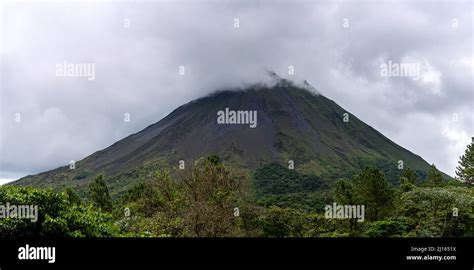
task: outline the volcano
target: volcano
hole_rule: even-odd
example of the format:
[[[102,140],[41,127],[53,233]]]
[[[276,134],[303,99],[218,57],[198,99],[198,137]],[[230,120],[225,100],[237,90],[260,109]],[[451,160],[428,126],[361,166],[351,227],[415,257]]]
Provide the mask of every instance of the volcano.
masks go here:
[[[285,166],[291,163],[296,171],[313,174],[330,182],[342,177],[347,177],[368,165],[374,165],[383,170],[390,181],[396,184],[401,171],[399,166],[412,169],[423,179],[430,165],[419,156],[398,145],[320,93],[307,82],[300,84],[271,75],[277,79],[273,84],[256,84],[240,90],[219,91],[181,106],[156,123],[76,162],[74,170],[66,166],[35,175],[28,176],[11,183],[14,185],[48,187],[61,190],[67,187],[84,188],[97,174],[102,174],[110,185],[111,193],[116,194],[124,191],[143,179],[144,172],[151,168],[166,168],[176,171],[180,165],[191,166],[196,159],[213,154],[218,155],[224,162],[251,172],[260,167],[270,163],[279,163]],[[251,116],[255,116],[254,123],[249,122]],[[240,113],[240,122],[236,121]],[[225,121],[219,121],[225,115]]]

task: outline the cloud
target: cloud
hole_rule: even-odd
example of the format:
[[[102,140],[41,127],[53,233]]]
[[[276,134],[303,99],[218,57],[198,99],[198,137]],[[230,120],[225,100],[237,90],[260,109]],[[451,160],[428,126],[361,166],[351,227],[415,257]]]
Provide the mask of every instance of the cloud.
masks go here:
[[[443,2],[413,2],[333,1],[322,2],[292,1],[216,1],[194,2],[187,1],[127,2],[113,1],[61,3],[57,2],[7,2],[2,3],[3,15],[1,54],[2,68],[0,151],[0,179],[48,170],[82,158],[110,144],[159,120],[177,106],[219,89],[232,88],[264,80],[266,69],[274,70],[283,77],[300,81],[306,79],[321,92],[399,144],[418,154],[452,176],[458,156],[462,154],[474,131],[473,94],[472,14],[469,1]],[[396,63],[417,62],[421,64],[421,80],[416,81],[407,77],[380,77],[380,64],[387,61]],[[55,77],[56,65],[64,63],[95,63],[95,81],[80,77]],[[294,66],[295,75],[288,75],[288,66]],[[15,122],[15,113],[21,113],[21,122]],[[124,122],[124,115],[128,113],[132,121]],[[184,75],[179,75],[180,67],[184,68]],[[452,120],[454,114],[458,115],[457,121]]]

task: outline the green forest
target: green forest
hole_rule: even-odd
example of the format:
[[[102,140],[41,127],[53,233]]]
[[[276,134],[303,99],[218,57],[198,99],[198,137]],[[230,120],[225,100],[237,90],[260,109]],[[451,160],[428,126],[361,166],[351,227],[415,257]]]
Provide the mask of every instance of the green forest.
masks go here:
[[[223,163],[218,156],[203,157],[195,162],[194,166],[173,177],[169,171],[158,168],[148,171],[145,180],[116,198],[111,198],[105,179],[99,174],[89,186],[87,194],[81,196],[70,188],[62,192],[30,187],[0,186],[0,204],[37,205],[39,214],[37,222],[13,218],[0,218],[0,237],[214,237],[474,237],[474,144],[471,143],[459,160],[455,179],[446,180],[433,164],[424,178],[408,168],[401,171],[398,184],[392,184],[380,169],[374,166],[368,166],[351,177],[340,179],[332,183],[311,174],[302,174],[276,163],[268,164],[259,168],[251,175],[243,173]],[[335,203],[345,205],[365,205],[365,218],[363,222],[352,219],[334,219],[325,217],[325,206]]]

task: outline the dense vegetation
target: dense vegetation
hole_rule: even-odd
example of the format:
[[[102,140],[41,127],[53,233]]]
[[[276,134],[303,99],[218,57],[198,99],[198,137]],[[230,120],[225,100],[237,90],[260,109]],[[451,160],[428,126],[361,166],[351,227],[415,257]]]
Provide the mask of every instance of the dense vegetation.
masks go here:
[[[325,201],[329,198],[328,191],[328,184],[315,175],[307,174],[301,174],[276,163],[271,163],[256,170],[253,176],[253,189],[257,204],[264,206],[270,206],[287,207],[306,210],[317,209],[324,209]]]
[[[0,189],[0,205],[8,203],[11,205],[34,205],[38,206],[38,220],[33,223],[30,219],[8,218],[0,218],[0,236],[5,237],[49,237],[54,236],[61,237],[65,236],[86,237],[113,236],[119,234],[118,228],[114,225],[111,214],[103,212],[89,204],[85,204],[78,202],[78,198],[71,190],[61,193],[56,193],[50,190],[43,190],[26,187],[2,186]]]
[[[424,180],[414,171],[408,168],[400,172],[399,185],[393,185],[378,167],[368,166],[351,177],[339,180],[332,185],[314,175],[302,174],[277,164],[270,164],[257,169],[251,178],[225,166],[217,156],[202,158],[195,162],[194,166],[174,178],[166,171],[158,169],[150,170],[144,182],[138,184],[121,197],[112,200],[106,183],[100,175],[89,186],[89,192],[82,198],[71,189],[58,193],[48,190],[26,187],[0,186],[0,205],[8,203],[12,205],[39,205],[37,223],[27,219],[9,218],[0,218],[0,237],[36,236],[47,237],[53,236],[96,237],[215,237],[238,236],[263,237],[329,237],[352,236],[375,237],[459,237],[474,236],[473,148],[472,143],[460,159],[456,180],[446,181],[433,164]],[[341,205],[365,205],[365,220],[327,218],[324,207],[335,203]]]

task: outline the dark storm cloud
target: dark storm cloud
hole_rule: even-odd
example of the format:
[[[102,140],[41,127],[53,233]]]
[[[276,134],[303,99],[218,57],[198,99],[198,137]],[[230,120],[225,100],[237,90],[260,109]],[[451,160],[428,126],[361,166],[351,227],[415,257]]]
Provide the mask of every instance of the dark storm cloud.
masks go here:
[[[7,2],[3,3],[2,49],[1,141],[0,178],[10,178],[54,168],[82,158],[160,119],[177,106],[218,89],[239,87],[266,79],[264,69],[275,70],[280,76],[299,81],[306,79],[324,94],[396,142],[416,153],[448,173],[453,174],[456,161],[473,133],[473,100],[472,77],[473,72],[471,3],[464,1],[381,2],[375,1],[239,1],[146,1],[130,2],[110,1],[61,3],[57,2]],[[421,63],[422,77],[417,81],[407,78],[389,78],[380,76],[380,65],[387,61]],[[73,63],[95,63],[96,79],[56,77],[56,65],[65,62]],[[22,122],[14,122],[15,113],[21,113]],[[295,75],[288,75],[289,65],[295,67]],[[131,122],[124,122],[124,113],[130,113]],[[180,65],[185,67],[185,75],[178,75]],[[239,28],[234,27],[235,19],[239,19]],[[346,18],[350,27],[342,27]]]

